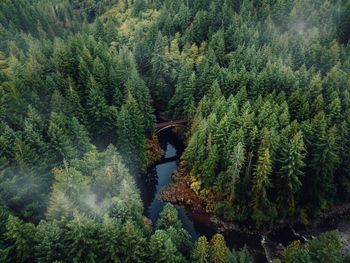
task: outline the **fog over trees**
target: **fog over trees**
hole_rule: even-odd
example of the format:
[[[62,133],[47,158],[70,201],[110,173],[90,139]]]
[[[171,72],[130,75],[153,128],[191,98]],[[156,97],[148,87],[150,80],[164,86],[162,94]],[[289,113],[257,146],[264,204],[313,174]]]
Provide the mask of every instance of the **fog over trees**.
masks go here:
[[[192,245],[190,234],[184,228],[173,205],[166,204],[157,222],[149,223],[143,214],[143,205],[135,181],[159,156],[152,151],[157,147],[155,124],[160,113],[171,119],[186,120],[185,149],[180,161],[188,184],[203,203],[203,210],[223,220],[248,224],[258,231],[265,231],[289,217],[308,224],[322,213],[350,202],[350,0],[344,0],[114,0],[1,0],[0,5],[0,262],[215,262],[245,263],[254,262],[248,247],[229,249],[222,234],[218,233],[209,238],[202,236]],[[289,245],[275,262],[315,262],[336,263],[349,261],[336,229],[305,243],[296,241]]]

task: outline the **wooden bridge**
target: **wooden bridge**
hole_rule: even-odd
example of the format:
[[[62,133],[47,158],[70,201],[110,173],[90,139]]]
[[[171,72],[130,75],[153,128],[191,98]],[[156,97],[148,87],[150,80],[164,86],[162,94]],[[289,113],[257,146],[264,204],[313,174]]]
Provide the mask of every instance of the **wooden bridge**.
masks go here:
[[[186,127],[187,121],[185,120],[172,120],[164,122],[160,123],[157,123],[155,127],[156,127],[156,135],[164,130],[175,127]]]

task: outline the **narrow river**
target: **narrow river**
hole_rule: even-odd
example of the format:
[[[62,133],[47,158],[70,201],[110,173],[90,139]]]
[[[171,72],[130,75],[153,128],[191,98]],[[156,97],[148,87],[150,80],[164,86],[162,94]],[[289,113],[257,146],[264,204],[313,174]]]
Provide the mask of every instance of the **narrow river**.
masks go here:
[[[160,193],[171,181],[171,177],[173,173],[177,168],[180,157],[184,148],[183,143],[169,130],[165,130],[159,136],[159,142],[162,148],[165,152],[163,159],[149,169],[148,173],[140,176],[137,182],[141,195],[144,206],[144,213],[152,222],[154,226],[165,204],[159,198]],[[246,245],[254,257],[256,263],[260,263],[267,262],[266,254],[276,250],[276,247],[286,246],[291,242],[298,239],[302,241],[309,239],[311,235],[306,233],[305,229],[297,229],[297,232],[291,227],[287,226],[286,228],[272,234],[267,237],[256,234],[249,234],[234,230],[226,231],[222,233],[225,237],[226,242],[230,248],[239,249]],[[179,217],[184,227],[190,234],[194,243],[199,236],[203,235],[210,239],[218,230],[210,220],[209,216],[205,215],[192,213],[189,209],[182,206],[176,206]]]
[[[162,132],[159,136],[159,142],[162,148],[165,152],[165,155],[161,161],[149,169],[148,173],[141,176],[137,183],[140,190],[141,196],[144,206],[144,215],[151,219],[154,226],[165,204],[159,198],[160,193],[171,181],[171,177],[173,173],[177,168],[180,157],[184,148],[183,143],[169,130]],[[209,217],[204,215],[193,214],[190,210],[182,206],[176,206],[177,211],[184,228],[188,231],[192,238],[193,243],[197,240],[199,236],[204,235],[209,239],[217,232],[217,230],[209,219]],[[244,234],[240,232],[232,231],[223,234],[229,247],[240,248],[247,244],[248,248],[252,251],[256,259],[256,262],[266,262],[262,246],[261,245],[261,236]]]
[[[180,156],[183,150],[183,144],[169,131],[163,131],[159,137],[159,142],[162,148],[165,152],[165,155],[159,163],[150,168],[147,174],[142,175],[138,183],[141,193],[141,197],[144,204],[144,213],[152,222],[154,226],[165,204],[159,198],[159,194],[163,188],[170,184],[172,174],[177,168]],[[201,233],[196,227],[192,219],[184,207],[177,206],[178,214],[183,226],[190,234],[193,241],[197,240]]]

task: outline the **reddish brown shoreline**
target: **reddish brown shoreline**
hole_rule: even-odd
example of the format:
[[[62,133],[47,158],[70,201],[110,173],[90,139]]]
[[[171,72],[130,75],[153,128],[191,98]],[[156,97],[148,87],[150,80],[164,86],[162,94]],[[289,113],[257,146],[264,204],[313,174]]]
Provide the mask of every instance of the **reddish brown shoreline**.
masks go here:
[[[161,192],[160,197],[162,201],[171,203],[177,205],[183,205],[190,209],[192,213],[205,216],[210,217],[210,220],[220,232],[232,230],[253,234],[267,234],[272,231],[278,230],[289,225],[293,226],[297,224],[304,225],[299,218],[294,217],[286,218],[278,222],[276,222],[273,228],[266,231],[260,231],[252,226],[246,226],[237,222],[231,221],[225,221],[210,213],[205,210],[206,205],[191,188],[186,177],[179,171],[175,171],[172,177],[172,182]],[[322,213],[315,218],[307,225],[304,226],[311,229],[309,230],[315,229],[323,225],[335,226],[339,222],[350,218],[350,202],[349,204],[338,205],[331,208],[327,211]]]
[[[160,197],[162,201],[171,202],[169,203],[185,205],[190,207],[192,212],[200,214],[206,213],[201,202],[199,198],[196,194],[190,187],[184,177],[180,177],[176,171],[173,175],[171,184],[170,184],[161,192]]]

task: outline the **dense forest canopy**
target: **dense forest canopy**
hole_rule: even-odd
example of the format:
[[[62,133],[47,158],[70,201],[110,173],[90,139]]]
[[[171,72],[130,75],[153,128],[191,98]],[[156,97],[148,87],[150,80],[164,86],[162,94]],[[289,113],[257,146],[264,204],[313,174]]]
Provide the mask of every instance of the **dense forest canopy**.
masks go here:
[[[184,230],[173,206],[167,205],[152,229],[142,214],[142,205],[134,179],[158,158],[151,151],[155,132],[156,112],[164,112],[172,118],[186,119],[189,123],[186,148],[182,157],[184,174],[193,190],[206,204],[207,211],[223,219],[252,223],[258,228],[266,228],[287,217],[296,217],[307,223],[320,213],[335,205],[350,202],[350,1],[332,0],[191,0],[2,0],[0,7],[0,262],[253,262],[247,248],[237,251],[228,249],[222,235],[216,234],[209,241],[201,236],[193,247],[189,234]],[[339,233],[335,231],[324,234],[307,244],[293,243],[284,252],[283,262],[343,262]]]

